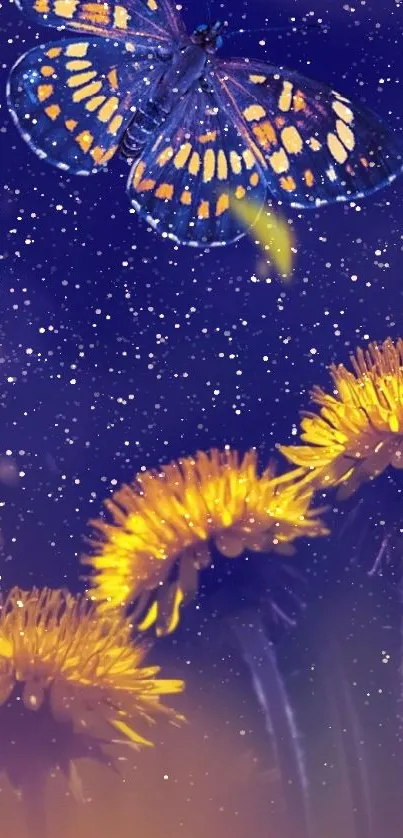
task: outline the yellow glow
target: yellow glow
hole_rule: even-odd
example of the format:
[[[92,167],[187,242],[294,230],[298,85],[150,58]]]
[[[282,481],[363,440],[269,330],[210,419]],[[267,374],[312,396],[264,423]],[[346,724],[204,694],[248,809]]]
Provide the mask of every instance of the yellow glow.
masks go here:
[[[261,204],[247,197],[239,199],[234,192],[230,202],[230,208],[239,221],[248,229],[250,234],[273,264],[277,272],[285,279],[289,279],[292,273],[294,258],[294,236],[292,228],[280,215],[267,208],[262,208]]]
[[[333,393],[327,393],[319,387],[314,387],[311,398],[320,408],[319,413],[305,413],[301,423],[301,439],[304,445],[278,446],[289,461],[306,469],[308,478],[317,486],[326,487],[341,485],[339,494],[345,497],[355,491],[362,482],[374,478],[390,465],[401,468],[401,453],[403,449],[403,341],[399,339],[395,344],[389,338],[380,346],[372,342],[366,351],[359,349],[351,357],[352,372],[343,365],[331,365],[330,372],[333,382]]]

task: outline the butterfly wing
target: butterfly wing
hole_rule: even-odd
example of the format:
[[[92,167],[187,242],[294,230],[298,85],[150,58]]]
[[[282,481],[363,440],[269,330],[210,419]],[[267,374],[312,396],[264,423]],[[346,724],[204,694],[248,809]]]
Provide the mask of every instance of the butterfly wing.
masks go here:
[[[217,61],[212,80],[221,104],[233,118],[238,127],[242,125],[247,129],[252,148],[259,150],[264,159],[268,188],[276,199],[302,208],[363,196],[391,182],[403,168],[403,144],[375,114],[361,106],[357,106],[331,89],[305,78],[298,73],[284,71],[264,63],[237,59],[230,61]]]
[[[150,70],[150,47],[137,46],[134,52],[130,43],[126,45],[102,38],[87,40],[63,40],[33,49],[20,59],[11,71],[8,87],[8,100],[11,113],[24,139],[38,155],[54,165],[72,173],[86,174],[102,168],[114,154],[127,125],[133,117],[133,109],[139,105],[144,97],[148,97],[153,84],[160,74],[158,61],[154,61],[154,69]]]
[[[166,45],[178,40],[186,33],[182,20],[176,13],[169,0],[87,0],[18,0],[18,7],[39,25],[67,28],[85,33],[111,37],[117,40],[132,40],[136,43]]]
[[[265,199],[267,188],[261,163],[249,146],[247,134],[242,125],[238,129],[231,118],[219,107],[213,92],[196,87],[180,101],[153,142],[146,148],[142,156],[132,167],[127,186],[130,199],[139,214],[161,233],[180,243],[203,247],[230,243],[245,234],[245,227],[230,209],[231,198],[241,199],[250,194],[259,213]]]

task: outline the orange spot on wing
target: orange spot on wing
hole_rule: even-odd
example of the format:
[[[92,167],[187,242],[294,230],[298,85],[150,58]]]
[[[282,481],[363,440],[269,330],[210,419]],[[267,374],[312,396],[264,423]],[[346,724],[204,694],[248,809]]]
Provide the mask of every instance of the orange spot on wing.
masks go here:
[[[213,142],[216,140],[217,132],[215,131],[208,131],[207,133],[200,135],[197,139],[200,143],[204,144],[208,142]]]
[[[253,172],[255,173],[252,173],[249,179],[250,185],[253,186],[257,186],[259,182],[259,176],[257,172]]]
[[[62,51],[63,50],[59,47],[53,47],[46,51],[45,55],[50,58],[55,58],[59,57]]]
[[[297,112],[302,111],[306,109],[306,101],[303,93],[299,90],[297,90],[293,97],[293,110]]]
[[[48,78],[46,77],[51,77],[55,75],[55,68],[49,65],[42,65],[40,69],[40,72],[43,77]]]
[[[74,102],[78,103],[79,102],[86,98],[92,97],[101,90],[102,86],[102,81],[94,81],[89,84],[85,86],[74,91],[72,98]]]
[[[157,189],[155,193],[156,197],[167,200],[171,200],[173,196],[174,188],[172,184],[162,183]]]
[[[314,176],[312,170],[308,169],[304,171],[304,176],[305,182],[308,187],[312,187],[313,186],[315,181]]]
[[[90,150],[90,154],[96,164],[103,164],[107,162],[111,158],[115,152],[117,148],[116,144],[107,151],[103,148],[99,146],[95,146]]]
[[[117,115],[113,117],[108,126],[107,130],[109,134],[115,135],[119,130],[122,124],[123,120],[123,116],[118,114]]]
[[[104,155],[104,149],[98,146],[96,146],[91,149],[90,154],[96,164],[102,163],[102,159]]]
[[[90,61],[83,59],[73,59],[66,62],[66,69],[70,71],[78,71],[82,70],[87,69],[92,66]]]
[[[58,104],[52,104],[45,108],[45,112],[49,118],[53,121],[60,115],[61,110]]]
[[[67,119],[66,121],[65,119],[65,124],[66,128],[70,131],[73,131],[77,126],[77,121],[72,119]]]
[[[138,187],[138,191],[144,192],[153,190],[155,188],[156,182],[154,179],[145,179],[140,182],[140,183]]]
[[[254,124],[252,129],[255,136],[258,142],[262,148],[267,148],[271,145],[277,144],[277,139],[275,130],[272,124],[267,120],[258,124]]]
[[[129,19],[130,17],[128,11],[124,7],[120,5],[116,5],[114,9],[114,27],[126,30],[128,26]]]
[[[90,111],[91,112],[95,111],[105,100],[107,98],[103,95],[99,95],[101,96],[95,96],[90,99],[85,105],[86,110]]]
[[[229,196],[227,193],[223,193],[217,200],[215,213],[217,217],[221,216],[229,207]]]
[[[285,177],[284,176],[280,178],[280,184],[282,188],[286,191],[291,192],[295,190],[296,188],[296,183],[293,177],[289,176]]]
[[[370,167],[369,166],[369,161],[364,157],[360,157],[360,163],[366,168]]]
[[[97,74],[95,70],[70,75],[67,81],[67,85],[71,88],[75,88],[80,87],[96,77]]]
[[[118,145],[113,145],[106,151],[103,158],[101,162],[104,164],[108,162],[114,155],[117,151]]]
[[[79,58],[83,58],[87,53],[89,45],[88,42],[71,42],[66,48],[65,52],[66,56]]]
[[[190,205],[192,201],[192,196],[190,191],[188,190],[184,190],[181,195],[180,200],[180,202],[184,205]]]
[[[194,151],[191,157],[189,162],[188,169],[189,173],[195,176],[197,175],[201,165],[200,156],[197,152]]]
[[[174,150],[173,150],[172,146],[168,146],[158,155],[157,160],[158,165],[162,167],[162,166],[166,165],[166,163],[170,161],[174,154]]]
[[[246,191],[244,187],[240,185],[236,188],[235,193],[235,197],[240,200],[241,199],[245,197]]]
[[[49,12],[49,4],[48,0],[36,0],[33,7],[35,11],[41,14],[45,14]]]
[[[38,98],[40,102],[44,101],[50,97],[53,93],[53,85],[49,84],[42,84],[38,86],[37,91]]]
[[[76,141],[84,152],[88,151],[92,144],[94,139],[92,135],[88,130],[85,130],[75,137]]]
[[[102,106],[98,112],[97,116],[100,121],[104,122],[108,122],[112,116],[119,106],[119,99],[115,96],[111,96]]]
[[[80,19],[87,20],[91,22],[108,24],[109,20],[109,8],[107,4],[99,3],[84,3],[80,9],[79,14]]]
[[[118,87],[118,81],[117,72],[116,68],[113,68],[107,75],[108,80],[110,85],[113,90],[116,90]]]
[[[135,189],[137,189],[138,185],[140,182],[142,178],[146,168],[145,164],[143,161],[139,161],[135,169],[132,182]]]
[[[197,215],[199,219],[208,219],[209,217],[209,202],[204,200],[200,202],[197,212]]]
[[[321,143],[314,137],[310,137],[307,141],[308,146],[315,152],[319,151],[322,147]]]

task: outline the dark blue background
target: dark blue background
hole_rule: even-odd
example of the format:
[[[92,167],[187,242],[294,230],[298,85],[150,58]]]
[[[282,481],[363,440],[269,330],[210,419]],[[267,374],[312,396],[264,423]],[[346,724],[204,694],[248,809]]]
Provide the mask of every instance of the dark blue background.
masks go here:
[[[0,570],[4,586],[42,584],[80,586],[77,556],[83,552],[87,519],[100,513],[102,499],[137,471],[201,449],[228,444],[241,450],[257,445],[262,466],[273,453],[275,442],[288,442],[312,383],[328,384],[327,364],[334,360],[345,362],[356,345],[402,335],[403,179],[361,203],[292,214],[299,248],[292,284],[253,281],[259,255],[250,240],[207,253],[179,248],[161,239],[132,213],[125,193],[126,165],[115,158],[106,172],[90,178],[68,177],[37,159],[21,139],[7,113],[2,85],[1,155],[3,179],[0,201],[2,220],[0,286],[0,370],[1,528],[5,537]],[[280,647],[285,672],[291,676],[290,688],[304,724],[314,766],[312,778],[319,800],[329,775],[316,744],[320,703],[310,668],[316,653],[318,626],[326,622],[331,609],[336,634],[342,638],[349,683],[357,682],[356,700],[369,748],[373,795],[380,821],[387,819],[384,835],[399,834],[398,813],[391,804],[391,788],[397,777],[395,764],[387,770],[398,735],[397,707],[399,652],[399,529],[401,514],[398,478],[383,478],[361,493],[356,515],[357,498],[332,513],[333,539],[300,548],[300,563],[309,578],[307,614]],[[292,17],[326,22],[328,32],[277,34],[248,36],[224,45],[223,54],[246,54],[297,69],[365,103],[384,117],[397,132],[403,132],[402,59],[403,5],[396,0],[347,3],[332,0],[327,10],[319,0],[285,0],[281,3],[238,2],[212,4],[213,17],[228,18],[232,27],[282,25]],[[1,59],[5,82],[9,68],[31,46],[59,38],[59,32],[30,26],[13,3],[3,9]],[[187,609],[178,637],[158,647],[180,672],[186,649],[199,657],[195,666],[211,678],[211,646],[206,650],[195,629],[209,637],[215,632],[198,610]],[[367,576],[385,531],[392,532],[393,559],[381,578]],[[207,12],[184,5],[183,13],[190,28],[207,18]],[[239,692],[250,691],[247,673],[240,667]],[[249,713],[257,731],[262,723],[252,698]],[[384,649],[392,654],[388,666],[380,662]],[[236,606],[238,594],[235,585],[230,594]],[[340,536],[341,521],[352,521]]]

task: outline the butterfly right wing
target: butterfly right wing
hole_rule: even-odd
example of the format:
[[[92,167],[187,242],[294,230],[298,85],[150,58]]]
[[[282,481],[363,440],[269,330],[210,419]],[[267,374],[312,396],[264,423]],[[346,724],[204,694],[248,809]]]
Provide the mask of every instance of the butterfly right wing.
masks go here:
[[[250,198],[258,216],[264,204],[267,190],[260,153],[250,149],[246,131],[239,129],[220,107],[213,91],[196,86],[188,95],[179,101],[157,135],[146,147],[140,159],[134,163],[127,185],[129,197],[139,214],[159,232],[179,243],[202,247],[227,244],[245,235],[246,226],[231,209],[231,203]]]
[[[45,26],[70,29],[84,33],[90,33],[120,40],[130,40],[137,44],[161,45],[166,46],[180,40],[186,33],[183,21],[168,0],[17,0],[18,7],[36,23]]]
[[[138,47],[134,53],[131,44],[123,44],[102,38],[77,40],[66,39],[31,50],[18,61],[11,71],[8,86],[8,104],[14,120],[26,142],[42,158],[64,170],[77,174],[88,174],[103,167],[116,151],[135,110],[144,98],[148,98],[154,83],[161,74],[160,63],[156,57],[153,63],[149,47]]]
[[[213,81],[221,107],[232,114],[234,122],[247,130],[252,149],[257,146],[264,159],[268,187],[271,194],[278,200],[302,208],[363,197],[388,184],[403,170],[403,139],[394,133],[379,117],[366,107],[353,103],[325,85],[304,77],[297,72],[246,59],[215,61]]]

